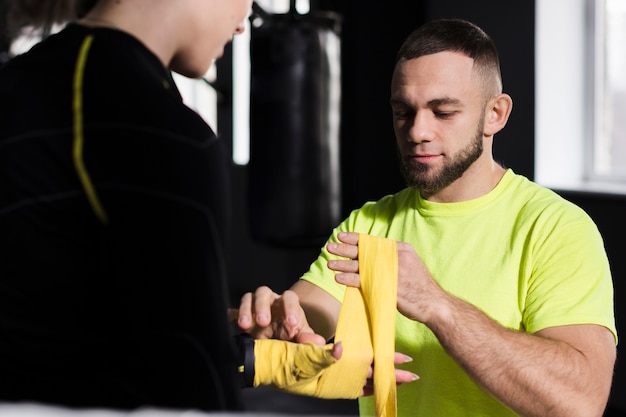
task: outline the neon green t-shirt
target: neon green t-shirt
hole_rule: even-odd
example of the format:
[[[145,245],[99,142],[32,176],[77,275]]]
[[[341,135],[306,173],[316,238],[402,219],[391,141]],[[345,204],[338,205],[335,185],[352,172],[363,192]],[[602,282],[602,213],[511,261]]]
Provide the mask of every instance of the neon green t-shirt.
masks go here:
[[[488,194],[469,201],[454,203],[436,203],[424,200],[415,189],[408,188],[374,202],[369,202],[354,212],[335,229],[328,242],[335,241],[338,231],[352,231],[411,243],[438,283],[447,291],[467,301],[507,328],[533,333],[548,327],[575,324],[598,324],[612,330],[617,342],[613,305],[613,285],[608,261],[602,239],[593,221],[583,210],[549,190],[508,169],[498,185]],[[396,325],[396,350],[412,357],[414,362],[401,366],[421,376],[419,381],[398,387],[398,417],[512,416],[516,415],[476,385],[442,348],[434,334],[423,324],[408,319],[397,312]],[[333,257],[324,249],[302,278],[322,288],[341,301],[346,288],[334,281],[334,272],[327,268],[327,261]],[[373,416],[373,397],[359,399],[362,416]]]

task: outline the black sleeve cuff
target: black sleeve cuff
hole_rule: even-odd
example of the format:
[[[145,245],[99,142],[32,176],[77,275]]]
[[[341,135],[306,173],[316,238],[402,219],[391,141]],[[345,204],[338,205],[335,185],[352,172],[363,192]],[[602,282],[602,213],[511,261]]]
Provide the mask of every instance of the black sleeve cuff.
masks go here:
[[[242,378],[242,383],[243,387],[253,387],[254,382],[255,370],[254,340],[248,333],[243,333],[235,337],[239,348],[240,356],[240,364],[238,367],[238,371]]]

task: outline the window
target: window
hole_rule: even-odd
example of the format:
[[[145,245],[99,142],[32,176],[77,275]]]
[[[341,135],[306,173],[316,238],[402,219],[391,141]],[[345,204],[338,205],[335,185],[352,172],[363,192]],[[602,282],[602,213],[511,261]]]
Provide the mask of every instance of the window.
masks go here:
[[[536,23],[536,181],[551,188],[626,194],[626,81],[622,75],[626,70],[626,50],[621,46],[626,40],[626,2],[622,0],[536,0]]]
[[[626,2],[622,0],[595,0],[594,36],[595,40],[594,45],[595,67],[593,72],[594,88],[594,136],[591,162],[589,168],[589,178],[597,180],[626,181],[626,76],[626,50],[624,46],[626,39]]]

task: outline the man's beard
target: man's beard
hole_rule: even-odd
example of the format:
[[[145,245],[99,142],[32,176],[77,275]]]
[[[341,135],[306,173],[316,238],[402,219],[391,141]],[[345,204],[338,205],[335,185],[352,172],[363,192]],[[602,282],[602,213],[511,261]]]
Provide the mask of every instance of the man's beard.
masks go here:
[[[444,166],[437,172],[433,172],[433,168],[427,164],[417,162],[412,159],[404,157],[400,154],[400,162],[402,174],[408,186],[413,187],[430,194],[434,193],[446,187],[462,176],[465,171],[483,154],[483,137],[484,115],[480,120],[474,135],[472,142],[456,154],[452,160],[444,159]]]

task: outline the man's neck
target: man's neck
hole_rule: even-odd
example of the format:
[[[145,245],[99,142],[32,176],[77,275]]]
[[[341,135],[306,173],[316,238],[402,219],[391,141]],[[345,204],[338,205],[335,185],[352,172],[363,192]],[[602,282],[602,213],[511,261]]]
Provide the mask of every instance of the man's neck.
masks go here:
[[[421,191],[422,198],[429,201],[443,203],[449,203],[466,201],[474,199],[485,195],[494,189],[503,177],[506,169],[492,160],[487,166],[477,167],[473,166],[469,169],[459,178],[449,185],[444,188],[432,193],[428,193]]]

